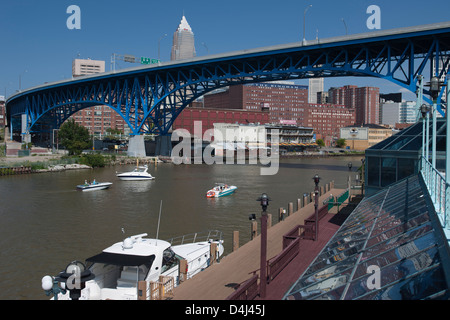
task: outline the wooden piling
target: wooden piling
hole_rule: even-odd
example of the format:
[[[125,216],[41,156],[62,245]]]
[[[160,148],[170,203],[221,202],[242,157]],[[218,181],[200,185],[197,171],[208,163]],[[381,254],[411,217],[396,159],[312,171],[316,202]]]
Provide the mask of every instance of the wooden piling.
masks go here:
[[[233,234],[232,242],[233,244],[233,251],[237,250],[239,247],[239,231],[234,231]]]
[[[188,264],[187,260],[183,259],[181,261],[180,259],[179,274],[179,278],[180,282],[183,282],[187,280]]]

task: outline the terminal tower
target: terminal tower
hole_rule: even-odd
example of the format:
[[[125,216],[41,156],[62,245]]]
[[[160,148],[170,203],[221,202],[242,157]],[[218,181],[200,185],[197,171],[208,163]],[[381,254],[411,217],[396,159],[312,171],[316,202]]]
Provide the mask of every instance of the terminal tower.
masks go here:
[[[184,15],[183,15],[182,19],[177,29],[174,34],[173,39],[173,44],[171,54],[171,60],[179,60],[188,59],[192,58],[196,56],[194,40],[194,34],[191,28]]]

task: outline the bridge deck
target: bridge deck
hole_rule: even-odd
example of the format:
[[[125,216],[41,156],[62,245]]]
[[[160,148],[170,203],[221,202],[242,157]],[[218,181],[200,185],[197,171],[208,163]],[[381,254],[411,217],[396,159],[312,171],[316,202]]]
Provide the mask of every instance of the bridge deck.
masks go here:
[[[222,258],[220,262],[214,265],[177,287],[174,292],[173,300],[224,300],[234,292],[233,285],[244,282],[251,277],[251,272],[259,269],[260,257],[260,234],[254,240],[250,241],[235,251]],[[300,253],[287,268],[268,285],[266,299],[281,299],[284,294],[297,279],[332,236],[337,231],[338,226],[329,222],[333,214],[329,214],[321,220],[319,227],[319,241],[304,240],[300,248]],[[268,259],[273,257],[282,251],[282,238],[294,225],[302,224],[307,217],[314,213],[314,203],[312,202],[267,230],[267,255]],[[331,194],[341,194],[344,189],[333,189],[319,198],[320,204]]]

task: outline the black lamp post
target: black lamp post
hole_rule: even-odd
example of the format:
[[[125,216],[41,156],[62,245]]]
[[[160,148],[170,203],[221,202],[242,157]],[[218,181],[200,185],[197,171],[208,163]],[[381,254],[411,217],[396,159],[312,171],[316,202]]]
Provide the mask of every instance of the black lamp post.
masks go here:
[[[436,138],[436,130],[437,113],[436,115],[437,107],[437,101],[440,91],[440,82],[438,77],[434,76],[433,76],[430,81],[430,94],[432,98],[433,105],[432,110],[433,129],[432,132],[432,159],[431,157],[433,167],[436,168],[436,143],[437,145]]]
[[[362,181],[361,186],[361,194],[363,197],[364,193],[365,176],[365,158],[362,158],[361,160],[362,164],[361,171],[361,177]]]
[[[266,292],[267,277],[266,272],[267,250],[267,207],[269,204],[270,199],[265,192],[256,200],[260,202],[262,208],[261,219],[261,244],[260,267],[260,296],[263,300],[265,298]]]
[[[420,111],[422,115],[422,118],[426,118],[426,116],[430,109],[429,105],[425,104],[422,104],[420,108]]]
[[[318,237],[318,213],[319,195],[319,190],[318,185],[320,181],[320,178],[318,174],[316,174],[313,178],[313,180],[315,184],[315,225],[315,241],[317,241]]]

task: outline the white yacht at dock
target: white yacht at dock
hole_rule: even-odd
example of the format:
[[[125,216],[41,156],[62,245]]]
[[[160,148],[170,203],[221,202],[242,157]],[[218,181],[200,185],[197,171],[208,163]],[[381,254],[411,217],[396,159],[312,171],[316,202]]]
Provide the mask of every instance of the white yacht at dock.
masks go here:
[[[154,299],[151,289],[152,283],[160,283],[161,277],[173,288],[179,284],[181,278],[188,279],[210,266],[213,261],[218,261],[224,251],[222,233],[218,231],[210,231],[200,234],[194,234],[173,239],[168,241],[146,238],[147,234],[141,234],[129,237],[105,249],[100,253],[85,260],[87,268],[80,272],[82,282],[84,274],[88,274],[87,281],[81,284],[81,290],[72,292],[64,289],[70,285],[67,279],[73,276],[70,265],[56,277],[46,276],[42,279],[42,287],[48,295],[54,294],[53,299],[67,300],[71,299],[90,300],[123,300]],[[172,289],[164,287],[166,292]],[[59,293],[60,287],[64,290]],[[180,265],[184,266],[181,270]]]

